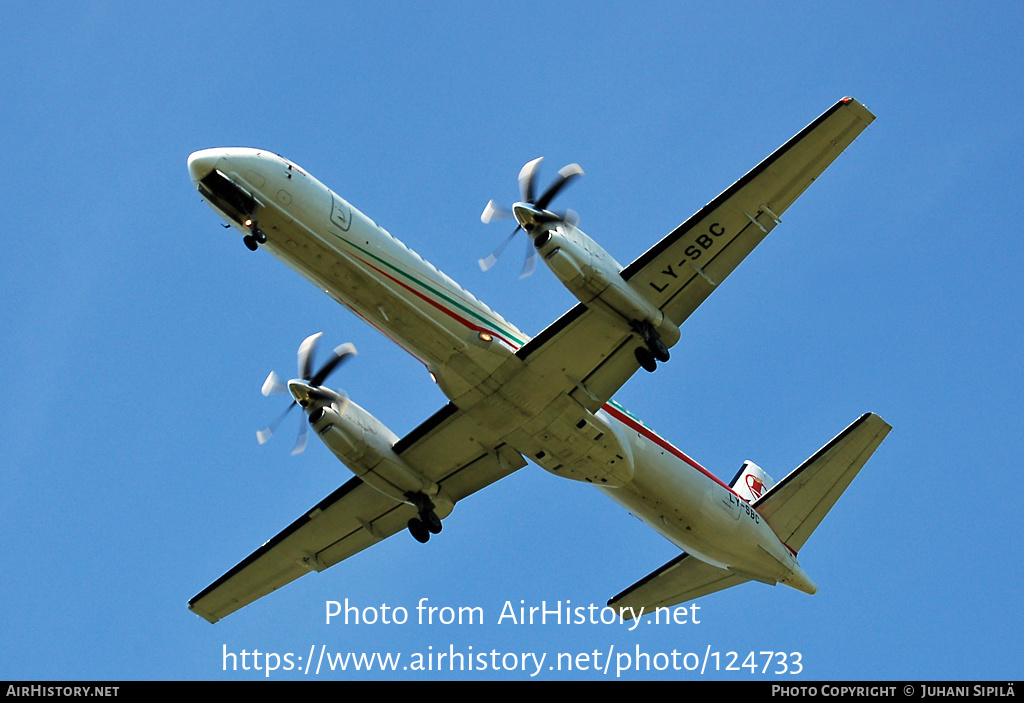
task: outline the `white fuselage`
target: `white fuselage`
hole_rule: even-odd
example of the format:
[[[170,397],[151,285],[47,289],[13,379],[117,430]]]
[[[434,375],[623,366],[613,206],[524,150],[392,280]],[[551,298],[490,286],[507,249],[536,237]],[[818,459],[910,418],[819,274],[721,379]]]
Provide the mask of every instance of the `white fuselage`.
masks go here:
[[[247,235],[256,227],[267,236],[263,247],[424,363],[446,396],[462,409],[478,401],[490,376],[528,340],[527,336],[298,166],[270,152],[241,148],[199,150],[188,159],[189,171],[205,200],[239,231]],[[775,535],[762,517],[730,488],[611,401],[590,418],[607,428],[632,458],[632,471],[600,487],[607,495],[680,548],[709,563],[767,583],[783,582],[806,592],[815,592],[792,552]],[[529,435],[529,447],[517,446],[524,437],[519,419],[531,416],[528,407],[508,414],[507,434],[500,438],[530,458],[537,456],[538,435]],[[240,187],[242,195],[228,191]]]

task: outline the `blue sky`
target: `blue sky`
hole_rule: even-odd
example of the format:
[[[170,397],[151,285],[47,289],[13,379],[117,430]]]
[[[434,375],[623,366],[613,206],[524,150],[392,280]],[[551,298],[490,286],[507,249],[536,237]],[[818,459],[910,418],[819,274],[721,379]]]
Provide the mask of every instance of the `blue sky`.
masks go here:
[[[0,125],[4,232],[0,237],[0,351],[5,381],[0,439],[0,594],[3,598],[0,679],[263,679],[264,671],[223,671],[223,652],[372,652],[548,653],[664,652],[733,652],[800,651],[804,673],[779,679],[1020,679],[1022,543],[1017,495],[1022,423],[1020,236],[1024,10],[1019,3],[556,3],[238,3],[141,5],[16,2],[0,10]],[[845,94],[865,102],[878,119],[787,213],[782,224],[687,323],[671,361],[652,376],[638,375],[615,397],[650,426],[725,480],[749,457],[779,479],[864,411],[879,412],[895,429],[800,554],[818,595],[752,583],[700,600],[700,624],[637,627],[497,624],[504,603],[597,605],[676,555],[675,549],[597,492],[530,467],[458,505],[441,535],[424,547],[403,534],[321,574],[308,576],[213,626],[186,611],[187,600],[349,477],[315,441],[301,458],[289,457],[290,437],[259,447],[254,433],[282,409],[258,393],[268,370],[291,371],[298,342],[321,329],[329,345],[351,340],[361,354],[332,380],[402,436],[445,402],[421,365],[265,253],[250,254],[194,193],[184,165],[189,152],[211,146],[256,146],[296,161],[529,334],[536,334],[574,302],[545,269],[519,282],[521,242],[487,275],[475,264],[506,232],[478,221],[487,200],[512,200],[521,164],[543,154],[547,173],[575,160],[587,171],[559,200],[581,214],[581,227],[625,265]],[[362,607],[468,606],[485,611],[485,625],[326,625],[325,600],[347,600]],[[761,678],[745,671],[628,672],[622,678]],[[615,678],[612,672],[543,670],[538,678]],[[274,671],[273,679],[379,677],[351,672],[308,674]],[[530,678],[522,671],[442,673],[453,678]],[[397,676],[423,680],[440,674],[402,670]]]

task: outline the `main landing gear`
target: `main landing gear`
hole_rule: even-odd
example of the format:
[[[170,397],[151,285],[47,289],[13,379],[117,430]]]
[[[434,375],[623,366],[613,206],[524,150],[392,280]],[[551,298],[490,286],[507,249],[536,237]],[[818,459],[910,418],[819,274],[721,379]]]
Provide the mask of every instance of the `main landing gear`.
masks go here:
[[[257,223],[253,220],[247,220],[245,224],[250,226],[250,234],[243,236],[243,242],[250,251],[256,251],[260,245],[267,243],[267,237],[265,233],[257,227]]]
[[[443,528],[441,520],[434,511],[434,505],[426,495],[420,493],[409,497],[419,511],[419,517],[410,519],[408,523],[408,530],[419,543],[426,543],[429,539],[431,534],[439,534]]]
[[[636,348],[634,352],[638,362],[643,369],[649,372],[654,372],[657,367],[657,362],[667,362],[670,357],[668,349],[651,323],[646,321],[640,322],[634,321],[632,325],[635,332],[643,339],[645,346]]]

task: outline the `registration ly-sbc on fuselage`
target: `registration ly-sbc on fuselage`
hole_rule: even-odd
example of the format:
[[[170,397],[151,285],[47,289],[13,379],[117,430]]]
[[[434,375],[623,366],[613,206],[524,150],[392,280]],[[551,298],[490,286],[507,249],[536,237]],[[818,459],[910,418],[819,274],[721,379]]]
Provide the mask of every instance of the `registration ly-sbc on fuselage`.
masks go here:
[[[845,97],[630,265],[624,267],[576,226],[575,216],[550,209],[551,200],[583,170],[574,165],[562,169],[550,187],[538,194],[538,159],[528,163],[520,174],[521,200],[507,210],[492,202],[484,211],[485,222],[507,212],[531,241],[537,255],[580,302],[532,340],[296,164],[271,152],[248,148],[205,149],[189,156],[188,169],[199,192],[254,251],[267,250],[423,362],[450,402],[402,438],[351,400],[325,386],[327,376],[355,350],[343,344],[317,372],[312,371],[317,334],[300,345],[298,377],[286,383],[269,376],[263,392],[287,389],[317,435],[355,476],[191,600],[188,607],[212,623],[311,570],[320,571],[406,528],[421,543],[438,533],[457,502],[532,461],[553,474],[594,485],[684,552],[609,601],[613,607],[653,608],[682,602],[744,582],[783,583],[809,594],[817,589],[797,560],[797,552],[891,428],[875,414],[865,414],[779,483],[749,461],[727,485],[612,401],[612,395],[640,368],[654,372],[681,336],[680,325],[780,221],[783,212],[874,118],[861,103]]]

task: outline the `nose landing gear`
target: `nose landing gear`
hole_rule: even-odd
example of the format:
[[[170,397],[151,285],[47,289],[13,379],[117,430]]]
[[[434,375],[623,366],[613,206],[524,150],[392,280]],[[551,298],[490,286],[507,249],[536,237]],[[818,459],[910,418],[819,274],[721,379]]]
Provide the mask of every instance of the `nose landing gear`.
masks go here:
[[[245,224],[250,227],[250,234],[243,236],[243,242],[250,251],[256,251],[259,246],[267,242],[267,237],[265,233],[259,229],[255,220],[245,220]]]

